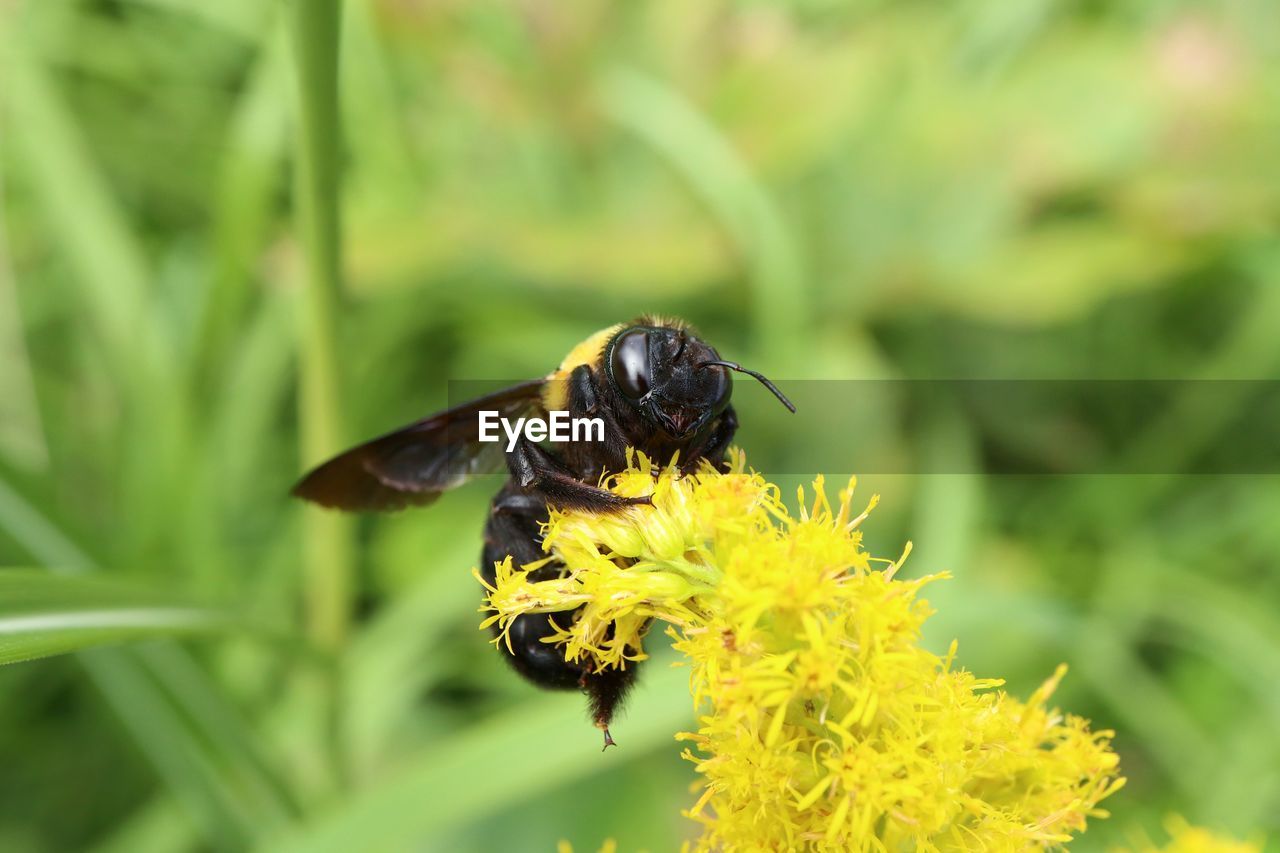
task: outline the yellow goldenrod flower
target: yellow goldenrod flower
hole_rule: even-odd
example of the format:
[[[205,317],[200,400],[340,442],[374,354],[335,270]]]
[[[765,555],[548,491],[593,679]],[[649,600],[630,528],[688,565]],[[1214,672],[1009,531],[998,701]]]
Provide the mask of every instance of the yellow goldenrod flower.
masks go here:
[[[862,548],[859,527],[876,501],[856,516],[851,508],[853,479],[832,506],[818,477],[809,501],[801,490],[799,515],[788,513],[775,486],[746,469],[743,454],[734,451],[726,473],[704,464],[694,475],[680,476],[673,465],[660,470],[641,455],[605,485],[620,495],[652,494],[652,504],[613,515],[552,511],[543,548],[566,568],[557,580],[530,581],[531,566],[499,565],[485,623],[506,627],[519,613],[579,611],[549,641],[562,644],[566,658],[599,668],[624,667],[644,657],[643,637],[653,619],[663,620],[691,669],[690,687],[699,716],[699,730],[678,735],[702,779],[702,793],[686,814],[704,826],[697,850],[1019,850],[1061,844],[1085,828],[1087,818],[1106,815],[1097,805],[1122,785],[1108,731],[1091,732],[1087,721],[1047,705],[1066,668],[1062,667],[1024,703],[1002,692],[998,680],[980,679],[953,665],[955,645],[941,658],[920,647],[920,627],[931,611],[918,591],[943,575],[903,581],[895,576],[903,560],[872,559]]]
[[[1255,842],[1240,842],[1221,836],[1202,828],[1190,826],[1184,818],[1175,815],[1166,820],[1166,829],[1170,837],[1169,843],[1161,847],[1149,841],[1145,841],[1131,849],[1120,849],[1115,853],[1262,853],[1262,844]]]

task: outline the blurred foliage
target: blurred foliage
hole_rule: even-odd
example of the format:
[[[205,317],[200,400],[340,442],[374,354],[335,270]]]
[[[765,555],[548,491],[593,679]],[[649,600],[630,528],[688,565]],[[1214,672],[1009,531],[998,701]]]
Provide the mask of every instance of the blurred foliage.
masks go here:
[[[722,350],[779,378],[1114,377],[1272,378],[1280,364],[1279,6],[1267,0],[844,2],[449,0],[348,0],[342,42],[344,294],[335,329],[346,438],[369,436],[444,405],[450,379],[538,376],[588,332],[649,309],[688,317]],[[0,564],[110,574],[164,596],[226,602],[263,630],[198,641],[107,649],[0,669],[0,850],[140,850],[355,849],[369,827],[415,850],[551,849],[557,839],[666,851],[693,830],[677,813],[691,776],[669,734],[688,725],[680,674],[656,660],[617,735],[622,747],[601,757],[577,696],[543,695],[514,679],[475,628],[479,591],[470,575],[490,484],[467,488],[426,512],[358,521],[350,630],[336,649],[307,640],[301,510],[284,497],[300,466],[297,403],[304,267],[290,181],[300,148],[286,5],[255,0],[9,0],[0,3]],[[974,475],[867,477],[885,499],[867,536],[873,552],[916,541],[912,571],[953,570],[957,579],[934,587],[933,645],[960,638],[960,662],[1025,694],[1061,659],[1071,664],[1061,704],[1115,729],[1129,785],[1076,849],[1099,849],[1171,811],[1237,834],[1280,831],[1280,571],[1280,486],[1275,477],[999,477]],[[911,471],[930,458],[972,472],[1018,424],[972,423],[942,400],[870,399],[856,425],[744,406],[744,447],[870,444]],[[1161,432],[1158,411],[1130,448],[1179,459],[1229,437],[1230,411],[1195,436]],[[903,433],[897,416],[904,405],[925,406],[925,427]]]

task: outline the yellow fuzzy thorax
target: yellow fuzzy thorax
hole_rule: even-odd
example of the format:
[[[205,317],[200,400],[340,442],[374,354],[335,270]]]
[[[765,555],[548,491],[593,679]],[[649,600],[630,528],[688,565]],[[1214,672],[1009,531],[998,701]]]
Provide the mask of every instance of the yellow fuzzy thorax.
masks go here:
[[[565,357],[557,368],[546,376],[542,392],[542,405],[548,411],[566,410],[568,402],[567,382],[574,369],[582,365],[597,365],[603,360],[605,348],[618,333],[631,326],[649,326],[686,329],[688,324],[678,318],[655,315],[643,315],[628,323],[618,323],[597,331],[575,346]]]
[[[598,363],[607,344],[625,325],[615,324],[593,334],[577,345],[567,354],[555,371],[547,375],[542,391],[542,403],[545,411],[558,411],[567,409],[567,380],[575,368],[581,365]]]
[[[854,480],[830,504],[820,476],[797,516],[786,510],[776,487],[746,468],[742,453],[733,452],[727,473],[704,464],[694,475],[680,476],[673,466],[660,469],[641,455],[604,485],[626,496],[651,494],[653,503],[613,515],[552,511],[544,540],[548,559],[531,566],[498,565],[485,623],[505,628],[521,612],[563,613],[556,637],[567,658],[599,668],[623,667],[644,657],[642,639],[652,619],[663,620],[691,669],[690,690],[700,718],[697,731],[678,735],[702,779],[702,793],[686,813],[704,827],[695,849],[934,850],[1025,850],[1059,845],[1084,829],[1088,818],[1106,815],[1097,805],[1122,785],[1108,731],[1093,732],[1083,718],[1063,714],[1046,704],[1066,669],[1062,667],[1024,702],[1002,692],[999,680],[981,679],[953,665],[955,645],[941,658],[920,647],[920,626],[931,612],[918,591],[943,575],[906,580],[895,577],[903,559],[876,559],[862,549],[859,527],[876,502],[855,514],[851,504]],[[531,581],[528,573],[552,559],[567,567],[557,580]]]

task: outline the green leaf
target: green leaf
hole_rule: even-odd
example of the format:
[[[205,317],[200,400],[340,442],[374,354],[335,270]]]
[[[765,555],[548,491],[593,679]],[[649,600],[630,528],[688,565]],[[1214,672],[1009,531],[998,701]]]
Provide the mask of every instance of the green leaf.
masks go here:
[[[731,144],[697,107],[663,82],[637,71],[619,68],[604,77],[599,95],[604,112],[614,121],[642,139],[675,168],[747,257],[753,277],[752,306],[761,357],[775,365],[783,365],[795,352],[774,342],[801,335],[809,308],[803,257],[775,202]]]
[[[94,649],[78,656],[93,682],[117,713],[120,721],[198,825],[214,850],[241,850],[256,832],[266,830],[292,809],[282,783],[263,758],[263,750],[253,732],[240,720],[229,700],[179,647],[160,645],[138,649],[124,648]],[[0,480],[0,530],[14,537],[33,557],[67,574],[57,577],[82,587],[106,585],[88,575],[98,570],[90,557],[62,531],[60,523]],[[222,756],[218,762],[210,761],[210,755]]]
[[[271,841],[261,849],[281,853],[322,853],[355,850],[405,849],[448,830],[505,810],[541,792],[551,791],[571,780],[607,770],[618,772],[619,763],[640,759],[662,745],[675,752],[674,733],[692,727],[687,669],[668,668],[651,672],[637,692],[627,717],[612,728],[620,746],[601,755],[599,733],[584,719],[581,696],[574,693],[541,696],[406,757],[400,769],[316,816],[313,821]]]
[[[165,600],[153,593],[140,591],[95,579],[54,575],[38,570],[0,569],[0,665],[75,651],[97,645],[205,632],[227,627],[232,621],[224,612],[175,600]]]

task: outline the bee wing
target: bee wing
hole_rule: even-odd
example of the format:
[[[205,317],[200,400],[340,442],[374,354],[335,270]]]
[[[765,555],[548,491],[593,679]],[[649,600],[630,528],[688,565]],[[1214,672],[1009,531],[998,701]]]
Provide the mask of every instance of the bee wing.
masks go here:
[[[326,507],[352,511],[388,511],[429,504],[443,493],[478,475],[502,471],[504,464],[503,443],[479,441],[479,413],[483,410],[497,411],[502,418],[517,418],[541,410],[540,392],[546,380],[533,380],[465,403],[364,443],[333,458],[309,472],[294,488],[292,494]]]

